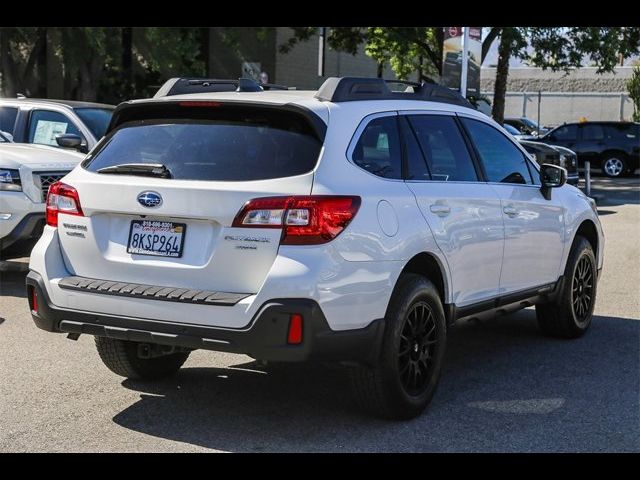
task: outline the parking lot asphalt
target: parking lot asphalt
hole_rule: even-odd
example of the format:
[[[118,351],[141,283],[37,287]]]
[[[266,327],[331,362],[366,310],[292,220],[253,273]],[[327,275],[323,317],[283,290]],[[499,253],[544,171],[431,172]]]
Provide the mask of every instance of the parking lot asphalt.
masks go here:
[[[22,451],[266,452],[279,451],[366,452],[388,451],[411,452],[478,451],[587,452],[640,452],[640,177],[620,180],[594,179],[594,190],[606,236],[604,271],[599,283],[596,310],[591,330],[581,340],[565,341],[545,338],[538,333],[533,309],[479,323],[459,323],[450,332],[446,364],[438,391],[426,414],[405,423],[376,420],[361,414],[351,402],[344,372],[336,367],[293,365],[271,371],[260,368],[246,356],[195,351],[176,377],[156,383],[134,382],[115,376],[102,365],[90,336],[82,336],[77,342],[36,329],[30,317],[24,289],[26,258],[0,264],[0,452]]]

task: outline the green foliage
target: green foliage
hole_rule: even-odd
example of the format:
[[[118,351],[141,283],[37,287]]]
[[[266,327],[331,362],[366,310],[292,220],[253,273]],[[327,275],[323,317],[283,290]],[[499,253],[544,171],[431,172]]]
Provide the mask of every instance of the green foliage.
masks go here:
[[[2,95],[15,95],[18,91],[33,96],[46,85],[47,79],[32,76],[32,70],[42,46],[46,45],[59,60],[62,67],[62,72],[48,72],[48,76],[62,74],[64,87],[63,97],[68,98],[105,101],[115,103],[123,99],[151,94],[149,86],[158,86],[164,79],[177,75],[201,76],[205,74],[205,65],[201,55],[202,33],[201,28],[173,27],[134,27],[130,55],[132,59],[132,76],[130,80],[124,78],[123,59],[122,27],[1,27],[0,32],[1,43]]]
[[[633,70],[632,76],[627,82],[627,88],[629,93],[629,97],[631,98],[634,104],[634,111],[632,119],[636,122],[640,122],[640,66],[636,66]]]
[[[640,53],[640,28],[636,27],[536,27],[534,28],[518,28],[531,46],[527,51],[520,51],[515,54],[533,65],[555,71],[563,70],[567,71],[584,66],[586,61],[591,66],[597,67],[597,73],[603,73],[613,71],[619,60],[620,55],[627,57]]]

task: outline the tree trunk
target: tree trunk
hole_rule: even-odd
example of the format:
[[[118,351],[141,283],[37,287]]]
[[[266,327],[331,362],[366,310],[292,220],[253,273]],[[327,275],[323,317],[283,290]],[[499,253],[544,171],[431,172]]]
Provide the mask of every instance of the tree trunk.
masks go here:
[[[0,86],[0,96],[9,97],[15,97],[16,93],[16,78],[15,65],[11,56],[8,28],[4,27],[0,29],[0,67],[2,74],[2,83]]]
[[[36,80],[37,84],[34,89],[36,96],[43,98],[47,98],[48,94],[47,87],[47,27],[38,28],[38,39],[35,47],[36,51],[35,53],[36,57],[35,62],[37,75]],[[30,72],[25,72],[27,76]]]
[[[384,67],[384,63],[380,62],[377,65],[377,78],[381,78],[383,77]]]
[[[123,98],[131,98],[132,96],[133,77],[132,62],[132,41],[133,43],[132,27],[122,27],[122,48],[121,52],[122,68],[122,75],[121,82],[122,80],[121,90]]]
[[[203,62],[204,66],[204,75],[209,78],[210,74],[210,54],[209,50],[210,36],[210,31],[211,27],[201,27],[200,34],[200,50],[199,54],[200,58]]]
[[[494,89],[494,95],[492,109],[492,116],[495,121],[502,125],[504,120],[505,98],[509,68],[509,63],[511,52],[511,47],[512,39],[507,27],[505,28],[501,36],[498,51],[498,60],[496,72],[496,77]]]

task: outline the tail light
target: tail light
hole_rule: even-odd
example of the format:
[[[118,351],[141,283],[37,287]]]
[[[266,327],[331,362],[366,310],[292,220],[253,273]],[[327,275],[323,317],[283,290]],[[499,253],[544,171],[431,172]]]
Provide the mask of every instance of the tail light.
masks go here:
[[[234,219],[232,227],[255,228],[278,228],[283,229],[283,235],[281,243],[285,245],[311,245],[327,243],[340,234],[353,219],[360,206],[360,196],[292,196],[290,197],[267,197],[254,199],[247,202]]]
[[[58,214],[62,213],[70,215],[83,216],[83,214],[78,194],[75,188],[60,182],[56,182],[49,187],[46,203],[46,221],[47,225],[57,227],[58,223]]]

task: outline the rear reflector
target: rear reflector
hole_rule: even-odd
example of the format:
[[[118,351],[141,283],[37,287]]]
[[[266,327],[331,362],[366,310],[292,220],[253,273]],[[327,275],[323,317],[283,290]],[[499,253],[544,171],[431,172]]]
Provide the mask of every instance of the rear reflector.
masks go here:
[[[31,299],[31,310],[36,313],[38,313],[38,302],[36,289],[34,287],[30,287]]]
[[[289,344],[301,344],[302,342],[303,319],[302,315],[298,314],[292,314],[290,317],[287,342]]]
[[[233,222],[232,227],[269,228],[278,228],[283,230],[282,245],[311,245],[327,243],[336,237],[344,230],[354,217],[360,207],[360,196],[312,196],[268,197],[258,198],[248,201],[236,216]]]

